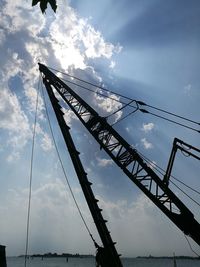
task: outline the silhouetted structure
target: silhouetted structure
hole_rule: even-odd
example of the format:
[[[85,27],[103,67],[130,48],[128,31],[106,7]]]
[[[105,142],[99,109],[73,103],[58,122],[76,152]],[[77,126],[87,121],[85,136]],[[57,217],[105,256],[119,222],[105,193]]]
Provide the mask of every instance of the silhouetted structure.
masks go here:
[[[173,256],[173,260],[174,266],[172,267],[177,267],[176,259],[175,254],[174,252]]]
[[[0,245],[0,267],[7,267],[6,260],[6,255],[5,248],[7,247]]]
[[[197,148],[177,138],[174,139],[174,140],[172,149],[168,164],[167,168],[166,173],[163,180],[167,185],[169,184],[169,180],[170,178],[173,165],[177,151],[180,150],[183,154],[184,152],[187,156],[191,156],[197,159],[198,160],[200,160],[200,157],[196,154],[194,153],[196,152],[200,153],[200,150]]]
[[[71,109],[86,128],[99,144],[100,146],[122,170],[126,175],[174,224],[187,235],[189,235],[196,243],[200,245],[200,224],[195,219],[193,214],[168,186],[167,178],[161,179],[153,169],[147,164],[138,151],[134,148],[107,122],[106,118],[102,117],[71,88],[44,65],[39,63],[39,68],[42,74],[44,84],[46,88],[56,115],[60,127],[71,157],[84,193],[91,211],[93,209],[93,216],[104,247],[98,248],[97,255],[98,265],[102,267],[115,267],[122,266],[112,241],[110,237],[102,217],[98,218],[101,214],[100,210],[95,204],[95,200],[90,187],[91,183],[87,179],[87,174],[85,173],[79,158],[79,153],[76,149],[63,116],[64,114],[59,104],[59,100],[54,96],[54,88],[62,99]],[[115,259],[112,263],[108,260]]]
[[[57,99],[54,94],[49,85],[45,81],[45,85],[56,116],[62,133],[67,147],[82,189],[89,208],[93,218],[104,247],[104,248],[99,247],[96,243],[92,237],[96,248],[98,252],[97,257],[98,266],[105,267],[122,267],[122,265],[119,256],[115,247],[115,242],[113,242],[110,233],[107,228],[106,223],[101,213],[101,210],[98,205],[98,201],[94,195],[91,187],[92,183],[90,183],[87,177],[87,173],[85,171],[79,156],[80,153],[77,151],[71,135],[69,130],[70,130],[63,116],[63,113]]]

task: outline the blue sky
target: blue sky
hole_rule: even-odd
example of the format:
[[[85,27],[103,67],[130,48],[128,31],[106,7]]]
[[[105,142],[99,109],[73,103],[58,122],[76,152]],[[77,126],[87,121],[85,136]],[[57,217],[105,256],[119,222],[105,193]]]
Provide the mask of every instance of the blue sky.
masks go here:
[[[39,75],[37,61],[103,86],[113,91],[184,116],[199,121],[200,80],[199,76],[200,62],[199,46],[200,42],[200,4],[198,0],[160,1],[156,0],[108,1],[59,1],[56,16],[49,8],[44,16],[36,5],[33,9],[30,2],[20,0],[16,2],[6,0],[0,2],[0,44],[1,48],[0,77],[1,82],[0,99],[0,162],[1,170],[0,183],[0,243],[6,245],[8,255],[23,254],[25,250],[26,228],[32,133]],[[135,186],[114,164],[96,143],[70,111],[66,110],[66,120],[71,127],[71,131],[89,178],[93,183],[93,189],[99,200],[112,235],[120,254],[126,256],[149,255],[172,255],[174,251],[178,254],[192,255],[184,236]],[[52,251],[77,253],[94,253],[94,247],[81,220],[68,190],[53,144],[46,117],[43,100],[40,94],[39,99],[38,121],[34,159],[29,252],[36,253]],[[115,129],[132,145],[165,170],[175,136],[194,146],[200,148],[199,133],[166,122],[152,116],[138,112],[115,125]],[[48,105],[55,136],[71,185],[88,224],[95,238],[99,240],[93,223],[60,133],[50,106]],[[199,163],[178,153],[173,172],[181,181],[199,189]],[[117,103],[82,91],[77,92],[104,117],[121,106]],[[200,221],[199,207],[194,205],[175,188],[170,185],[172,189],[194,213],[196,218]],[[112,123],[127,113],[127,109],[112,118]],[[192,246],[199,252],[198,246],[191,241]],[[198,202],[198,196],[189,192]]]

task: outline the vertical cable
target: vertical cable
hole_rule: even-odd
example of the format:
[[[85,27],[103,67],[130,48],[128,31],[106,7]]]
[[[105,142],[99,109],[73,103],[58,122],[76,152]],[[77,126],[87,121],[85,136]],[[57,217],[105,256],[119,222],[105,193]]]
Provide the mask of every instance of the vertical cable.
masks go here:
[[[29,187],[29,194],[28,203],[27,218],[26,235],[26,240],[25,253],[25,257],[24,266],[26,267],[27,265],[27,256],[28,252],[29,238],[29,234],[30,218],[31,202],[32,190],[32,186],[33,168],[34,151],[35,141],[36,130],[37,118],[38,108],[39,90],[39,86],[40,80],[39,78],[38,83],[37,94],[35,110],[35,114],[33,130],[32,145],[31,152],[30,169]]]
[[[200,256],[196,251],[195,252],[191,245],[189,240],[185,234],[184,233],[184,237],[185,237],[187,242],[189,246],[191,251],[199,258]]]

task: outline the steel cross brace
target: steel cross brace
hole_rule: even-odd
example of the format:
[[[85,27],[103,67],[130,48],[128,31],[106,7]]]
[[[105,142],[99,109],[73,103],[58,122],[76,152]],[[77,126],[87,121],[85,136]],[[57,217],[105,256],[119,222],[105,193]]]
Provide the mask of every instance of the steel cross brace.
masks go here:
[[[200,246],[200,224],[194,219],[194,215],[192,213],[184,204],[168,187],[158,176],[151,167],[146,164],[136,150],[129,145],[118,132],[117,132],[107,123],[106,119],[98,115],[98,113],[67,85],[61,80],[45,66],[39,63],[40,70],[46,83],[55,88],[62,98],[68,105],[87,129],[100,145],[100,148],[105,150],[107,153],[113,160],[123,171],[142,191],[148,198],[152,200],[155,205],[160,208],[162,212],[166,214],[169,219],[182,230],[185,234],[190,235]]]

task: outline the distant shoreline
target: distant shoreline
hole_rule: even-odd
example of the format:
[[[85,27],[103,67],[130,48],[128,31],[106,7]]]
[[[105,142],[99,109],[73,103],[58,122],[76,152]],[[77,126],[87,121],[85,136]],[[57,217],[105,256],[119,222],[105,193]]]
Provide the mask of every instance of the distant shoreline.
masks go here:
[[[54,253],[46,253],[44,254],[37,254],[29,255],[26,257],[31,258],[39,257],[42,258],[91,258],[95,256],[93,255],[87,254],[83,254],[75,253],[77,254],[64,253],[60,254]],[[20,257],[25,257],[25,255],[19,255],[21,256],[17,256]]]
[[[35,254],[29,255],[26,257],[31,258],[35,258],[39,257],[40,258],[91,258],[95,257],[94,255],[90,254],[83,254],[75,253],[77,254],[65,253],[60,254],[54,253],[46,253],[42,254]],[[146,256],[128,257],[121,257],[123,258],[127,258],[144,259],[172,259],[175,257],[171,256],[156,256],[148,255],[150,256]],[[183,259],[196,260],[200,260],[200,257],[184,256],[175,256],[176,259]],[[21,255],[17,257],[25,257],[25,255]]]
[[[174,257],[172,256],[153,256],[149,255],[151,256],[138,256],[135,258],[144,259],[174,259]],[[184,256],[175,256],[176,259],[187,259],[196,260],[200,260],[200,257]]]

